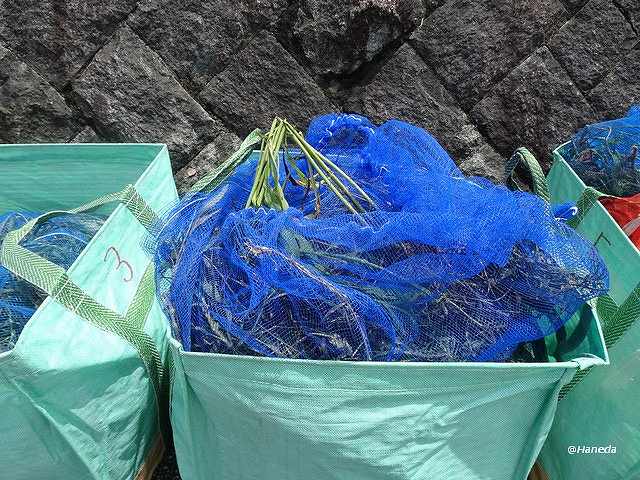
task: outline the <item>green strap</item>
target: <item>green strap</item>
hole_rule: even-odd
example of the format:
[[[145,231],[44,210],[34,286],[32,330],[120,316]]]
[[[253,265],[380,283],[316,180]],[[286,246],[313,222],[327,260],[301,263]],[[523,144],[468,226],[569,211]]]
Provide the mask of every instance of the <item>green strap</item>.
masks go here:
[[[255,129],[244,139],[239,149],[230,156],[226,161],[214,168],[215,169],[195,183],[190,190],[190,193],[203,192],[211,191],[223,181],[241,164],[249,157],[253,150],[260,146],[262,141],[263,135],[259,129]]]
[[[136,348],[147,369],[159,402],[161,402],[162,385],[164,381],[164,369],[154,341],[143,330],[144,321],[152,304],[155,293],[153,269],[151,264],[145,272],[126,314],[123,316],[103,306],[88,295],[72,281],[63,268],[21,246],[20,242],[39,223],[49,218],[66,213],[76,213],[93,209],[111,202],[117,201],[126,206],[140,223],[149,228],[157,221],[157,217],[140,196],[133,186],[129,185],[120,192],[103,196],[80,207],[67,211],[54,211],[46,213],[28,222],[20,228],[8,233],[0,247],[0,264],[16,275],[36,286],[65,307],[93,325],[121,337]]]
[[[619,340],[631,327],[640,316],[640,284],[638,284],[621,306],[618,306],[612,298],[608,295],[603,295],[597,299],[596,308],[598,315],[602,320],[603,335],[607,349],[611,349]],[[572,388],[585,378],[590,373],[592,366],[586,369],[578,371],[571,381],[562,388],[560,392],[560,399],[564,398]]]
[[[514,173],[517,166],[521,164],[525,169],[529,175],[532,182],[532,191],[546,202],[550,203],[550,196],[546,178],[540,165],[532,153],[526,148],[522,147],[517,149],[505,164],[505,179],[508,186],[513,189],[523,190],[516,182]]]
[[[577,201],[576,205],[578,212],[574,217],[567,222],[572,228],[576,228],[582,221],[593,206],[598,203],[598,199],[606,195],[591,187],[586,187]]]
[[[155,272],[154,265],[150,264],[144,273],[140,282],[137,290],[129,306],[125,316],[125,320],[127,324],[132,326],[136,331],[143,331],[146,320],[155,299]]]
[[[605,315],[604,320],[605,340],[607,348],[611,348],[624,335],[640,316],[640,284],[638,284],[622,304],[622,305],[615,309],[615,302],[608,295],[598,299],[598,312],[602,312]]]
[[[566,384],[560,389],[559,396],[559,400],[564,399],[569,392],[579,383],[584,379],[591,370],[592,367],[588,367],[588,368],[581,370],[576,371],[570,382]]]
[[[122,190],[118,192],[106,194],[78,207],[69,210],[68,213],[79,213],[89,211],[109,203],[117,202],[122,203],[143,226],[149,231],[160,219],[144,200],[133,185],[129,184]]]
[[[596,309],[603,323],[602,327],[606,347],[610,348],[630,327],[640,313],[640,302],[638,302],[640,292],[637,287],[635,291],[619,309],[611,297],[607,295],[597,298]],[[507,184],[512,188],[521,188],[515,183],[514,172],[519,163],[523,165],[531,177],[533,191],[548,203],[550,202],[550,195],[546,178],[535,156],[525,148],[518,148],[504,167]],[[576,203],[578,211],[577,215],[567,222],[573,228],[577,227],[589,211],[604,194],[591,187],[587,187]],[[590,366],[586,369],[577,371],[571,381],[560,390],[559,399],[564,398],[572,388],[583,380],[591,370]]]

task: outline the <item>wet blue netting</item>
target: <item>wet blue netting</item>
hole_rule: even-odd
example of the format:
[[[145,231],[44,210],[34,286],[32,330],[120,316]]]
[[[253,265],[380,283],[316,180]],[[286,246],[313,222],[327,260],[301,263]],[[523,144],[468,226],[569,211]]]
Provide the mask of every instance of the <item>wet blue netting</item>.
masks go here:
[[[569,143],[562,147],[561,154],[586,185],[593,187],[606,194],[618,196],[629,196],[640,193],[640,161],[638,149],[640,145],[640,106],[634,106],[629,111],[626,117],[587,126],[580,130]]]
[[[363,117],[352,115],[326,115],[313,120],[306,138],[350,175],[377,204],[361,215],[348,213],[332,192],[321,186],[318,198],[305,187],[288,182],[284,191],[290,207],[285,211],[245,208],[256,166],[256,158],[249,159],[212,193],[188,195],[165,218],[155,246],[158,293],[175,335],[187,351],[318,359],[402,361],[482,361],[507,359],[519,343],[541,338],[557,330],[584,302],[608,290],[608,272],[593,246],[555,217],[546,203],[530,193],[513,192],[484,178],[464,176],[446,152],[427,131],[396,120],[376,127]],[[305,169],[304,157],[299,157],[299,169]]]
[[[20,244],[27,249],[66,269],[70,267],[89,241],[99,229],[105,218],[87,214],[64,214],[47,220],[35,227]],[[46,294],[27,282],[16,276],[0,265],[0,353],[13,349],[25,325],[46,297]],[[0,216],[0,244],[7,233],[20,227],[39,215],[31,212],[8,212]]]

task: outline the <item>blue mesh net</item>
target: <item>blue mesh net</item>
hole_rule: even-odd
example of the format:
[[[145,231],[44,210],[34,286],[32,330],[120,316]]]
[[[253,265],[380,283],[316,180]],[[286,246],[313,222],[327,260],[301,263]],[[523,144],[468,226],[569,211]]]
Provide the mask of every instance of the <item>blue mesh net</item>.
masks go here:
[[[588,185],[606,194],[618,196],[629,196],[640,193],[640,159],[638,155],[638,148],[640,144],[640,106],[634,106],[629,111],[626,117],[587,126],[577,132],[571,141],[561,148],[561,153],[581,179]]]
[[[317,197],[294,182],[286,183],[285,192],[290,208],[283,210],[245,208],[256,167],[255,157],[247,161],[211,193],[188,195],[166,215],[154,244],[158,293],[176,336],[187,351],[317,359],[403,361],[483,361],[507,359],[519,343],[537,339],[556,331],[584,302],[608,290],[608,271],[593,247],[564,223],[556,219],[547,204],[532,194],[511,191],[478,177],[465,177],[442,147],[426,131],[396,120],[375,126],[362,116],[330,114],[316,118],[308,129],[307,140],[348,173],[377,204],[362,214],[350,214],[329,189],[321,186]],[[305,169],[304,157],[299,155],[298,168]]]
[[[102,217],[86,214],[64,214],[47,220],[35,227],[20,244],[29,250],[66,269],[70,267],[90,240],[99,229],[104,221]],[[25,325],[46,297],[45,293],[15,275],[0,265],[0,352],[8,351],[14,347]],[[0,216],[0,244],[7,233],[20,227],[39,215],[31,212],[8,212]]]

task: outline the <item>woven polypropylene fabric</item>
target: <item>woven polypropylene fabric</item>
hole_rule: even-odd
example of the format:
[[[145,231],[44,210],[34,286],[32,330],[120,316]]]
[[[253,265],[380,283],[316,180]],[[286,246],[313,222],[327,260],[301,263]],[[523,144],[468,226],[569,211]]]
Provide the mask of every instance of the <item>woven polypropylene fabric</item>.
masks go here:
[[[23,241],[24,247],[65,270],[69,268],[89,241],[102,225],[104,218],[86,214],[68,214],[52,218],[37,226]],[[44,299],[47,294],[30,283],[19,277],[0,265],[0,352],[12,349],[24,326]],[[8,233],[21,227],[30,220],[38,216],[32,213],[10,212],[0,215],[0,243]]]
[[[209,194],[191,194],[166,216],[155,247],[158,290],[175,332],[186,350],[313,359],[443,361],[506,359],[519,343],[554,333],[585,301],[607,291],[608,272],[594,248],[565,224],[556,220],[547,203],[532,194],[511,191],[480,177],[465,177],[445,150],[424,130],[396,120],[377,127],[361,116],[332,114],[317,118],[308,129],[307,140],[349,174],[377,205],[360,215],[348,213],[333,192],[321,186],[317,196],[307,188],[289,183],[284,192],[291,207],[284,211],[245,208],[257,162],[249,160]],[[306,160],[300,155],[296,167],[306,172]]]

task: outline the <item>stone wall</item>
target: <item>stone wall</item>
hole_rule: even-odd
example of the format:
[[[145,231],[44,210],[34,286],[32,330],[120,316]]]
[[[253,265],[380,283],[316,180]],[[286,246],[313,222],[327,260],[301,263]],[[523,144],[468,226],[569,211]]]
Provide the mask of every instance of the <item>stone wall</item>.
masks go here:
[[[398,117],[427,128],[441,141],[465,171],[500,179],[503,161],[517,146],[527,145],[546,163],[551,150],[585,123],[622,115],[631,103],[640,101],[640,0],[67,0],[0,0],[0,142],[163,142],[169,145],[178,181],[183,189],[227,154],[255,126],[267,126],[274,115],[287,116],[303,129],[312,115],[334,110],[361,112],[376,121]],[[170,464],[163,470],[165,478],[174,478]]]
[[[619,115],[640,95],[640,84],[635,68],[639,66],[640,1],[629,0],[214,0],[0,0],[0,142],[61,142],[110,141],[167,142],[179,182],[185,187],[231,150],[255,126],[267,126],[274,115],[288,116],[303,129],[311,115],[332,110],[358,111],[377,121],[395,117],[421,125],[434,133],[466,171],[499,179],[502,160],[519,145],[527,145],[545,162],[551,149],[586,122]]]

